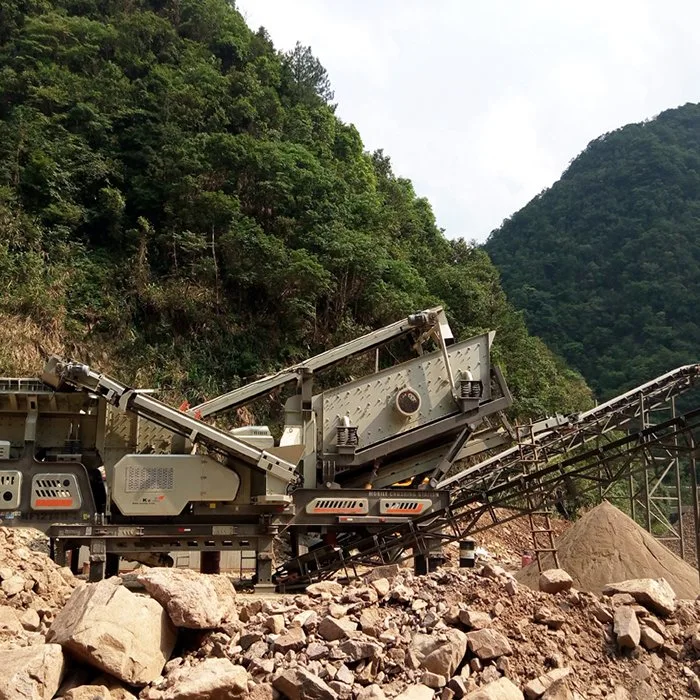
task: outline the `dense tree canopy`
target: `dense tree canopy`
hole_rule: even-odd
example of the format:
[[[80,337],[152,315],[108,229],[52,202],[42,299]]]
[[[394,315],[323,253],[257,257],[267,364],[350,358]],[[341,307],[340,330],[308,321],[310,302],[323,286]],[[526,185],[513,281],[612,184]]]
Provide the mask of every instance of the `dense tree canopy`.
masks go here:
[[[448,241],[437,227],[428,201],[417,197],[410,182],[395,175],[384,153],[366,154],[358,130],[335,117],[329,77],[309,48],[300,46],[285,55],[276,51],[265,31],[251,32],[236,9],[223,0],[4,0],[0,9],[0,325],[32,324],[34,343],[53,343],[143,383],[152,382],[195,400],[233,387],[247,377],[266,372],[428,305],[443,302],[460,337],[494,327],[498,332],[498,351],[523,415],[578,408],[590,398],[586,385],[526,331],[522,318],[508,304],[487,253],[461,240]],[[22,370],[21,353],[0,352],[0,371],[8,373]]]
[[[582,374],[603,399],[675,367],[700,358],[700,105],[690,104],[663,113],[650,122],[629,125],[592,142],[556,183],[493,232],[485,247],[502,273],[503,284],[513,304],[524,310],[529,330],[540,336]]]

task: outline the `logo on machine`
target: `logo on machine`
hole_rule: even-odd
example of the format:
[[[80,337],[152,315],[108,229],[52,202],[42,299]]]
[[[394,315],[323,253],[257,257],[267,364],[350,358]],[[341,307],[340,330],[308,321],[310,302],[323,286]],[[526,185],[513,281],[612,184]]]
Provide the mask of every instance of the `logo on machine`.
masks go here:
[[[147,496],[141,495],[137,498],[131,502],[135,505],[139,504],[142,505],[157,505],[161,503],[166,499],[165,495],[161,494],[156,494]]]

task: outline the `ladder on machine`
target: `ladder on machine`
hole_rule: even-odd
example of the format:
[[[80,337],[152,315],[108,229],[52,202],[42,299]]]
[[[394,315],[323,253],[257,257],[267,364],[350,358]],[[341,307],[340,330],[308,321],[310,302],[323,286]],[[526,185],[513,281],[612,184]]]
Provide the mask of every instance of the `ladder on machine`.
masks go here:
[[[535,439],[535,434],[532,422],[527,426],[529,434],[526,442],[519,436],[518,443],[519,457],[525,471],[533,475],[532,482],[536,488],[528,490],[527,497],[529,523],[533,548],[532,549],[539,571],[542,572],[545,555],[551,554],[555,568],[560,568],[557,552],[554,540],[554,532],[551,522],[551,510],[544,505],[547,501],[540,479],[537,475],[538,468],[543,464],[538,443]],[[545,456],[544,462],[548,461]]]

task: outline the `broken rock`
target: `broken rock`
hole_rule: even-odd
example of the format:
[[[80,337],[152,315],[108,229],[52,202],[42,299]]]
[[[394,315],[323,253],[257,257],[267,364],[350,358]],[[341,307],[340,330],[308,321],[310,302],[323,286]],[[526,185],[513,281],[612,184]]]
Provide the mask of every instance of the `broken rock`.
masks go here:
[[[59,687],[65,669],[63,652],[60,646],[56,644],[47,644],[38,646],[6,651],[0,651],[0,700],[49,700],[54,697]]]
[[[383,578],[390,581],[398,575],[399,571],[399,564],[388,564],[390,565],[379,566],[372,569],[364,578],[365,583],[372,583]]]
[[[0,587],[5,594],[9,597],[16,595],[24,589],[25,580],[20,576],[16,574],[2,581]]]
[[[569,590],[573,584],[573,580],[569,574],[563,569],[551,569],[541,572],[539,579],[539,589],[544,592],[554,594]]]
[[[422,678],[422,684],[434,689],[439,689],[443,687],[447,684],[447,679],[443,676],[434,673],[429,671],[424,671]]]
[[[41,627],[41,622],[40,617],[37,611],[30,608],[23,613],[20,618],[20,622],[23,628],[28,631],[38,631]]]
[[[578,695],[575,696],[569,688],[566,681],[563,680],[550,686],[545,693],[541,696],[541,700],[585,700]]]
[[[110,674],[131,685],[145,685],[158,678],[175,645],[176,632],[166,612],[157,601],[147,597],[133,594],[113,578],[92,584],[85,584],[77,588],[54,620],[47,636],[47,641],[57,643],[77,658]]]
[[[411,602],[414,596],[414,592],[413,589],[401,584],[396,584],[391,591],[391,598],[396,601],[400,603],[406,604]]]
[[[293,627],[285,634],[277,638],[274,642],[274,650],[286,654],[289,650],[300,651],[306,644],[306,635],[301,627]]]
[[[371,585],[375,590],[380,597],[387,596],[391,588],[391,582],[386,578],[380,578],[371,582]]]
[[[0,638],[4,639],[9,638],[15,638],[22,633],[23,627],[14,608],[7,606],[0,606]]]
[[[120,681],[106,674],[101,674],[99,677],[94,679],[93,683],[97,685],[103,685],[109,690],[111,700],[137,700],[137,696],[132,693],[121,685]]]
[[[222,621],[227,608],[235,595],[232,585],[227,583],[231,593],[228,601],[220,601],[212,576],[184,569],[166,568],[154,568],[138,576],[137,580],[143,585],[151,596],[166,609],[172,621],[176,626],[191,629],[209,629],[217,627]]]
[[[413,639],[410,650],[415,656],[422,668],[435,674],[451,678],[466,654],[468,636],[459,630],[450,628],[442,638],[436,635],[416,634]]]
[[[386,700],[386,696],[380,685],[373,684],[368,686],[361,689],[357,694],[357,700]]]
[[[635,612],[628,606],[622,606],[615,609],[614,620],[614,631],[617,638],[618,645],[622,648],[634,649],[639,644],[641,635],[640,628]]]
[[[379,637],[379,636],[383,630],[383,617],[379,609],[372,607],[363,610],[360,616],[360,626],[363,632],[373,637]]]
[[[280,614],[276,614],[268,617],[265,623],[265,626],[271,633],[279,635],[284,630],[285,624],[284,616]]]
[[[348,685],[352,685],[355,680],[354,675],[346,665],[342,664],[338,669],[334,680]]]
[[[175,669],[157,687],[145,689],[139,697],[143,700],[233,700],[244,697],[247,693],[248,685],[248,673],[242,666],[235,665],[227,659],[217,658],[210,658],[197,665],[192,667],[181,666]]]
[[[658,579],[635,579],[606,585],[603,591],[605,595],[624,594],[629,594],[634,600],[653,612],[665,616],[672,614],[676,608],[676,596],[674,591],[664,578]]]
[[[268,683],[259,683],[246,695],[247,700],[273,700],[274,694],[272,685]]]
[[[488,660],[497,658],[504,655],[512,654],[512,648],[507,638],[496,630],[490,629],[484,629],[468,633],[466,636],[470,650],[481,660]]]
[[[338,700],[338,694],[318,676],[302,668],[286,669],[278,674],[273,681],[273,688],[290,700]]]
[[[409,685],[402,693],[400,693],[396,698],[396,700],[431,700],[434,696],[434,690],[422,684]]]
[[[382,646],[376,643],[359,639],[348,639],[340,645],[340,651],[348,657],[352,662],[357,661],[374,658],[381,656]]]
[[[324,645],[317,642],[313,642],[307,646],[306,651],[307,657],[311,660],[317,660],[324,657],[328,655],[328,647]]]
[[[338,596],[342,594],[343,588],[341,584],[333,581],[321,581],[308,585],[305,592],[310,596],[319,597],[323,595]]]
[[[643,647],[648,650],[659,648],[664,645],[664,637],[657,632],[649,627],[643,627],[641,630],[640,640]]]
[[[103,685],[96,685],[83,685],[69,690],[61,696],[65,700],[112,700],[112,696],[108,688]]]
[[[467,695],[465,700],[523,700],[523,694],[517,686],[505,676],[501,678],[485,685]]]
[[[489,626],[492,622],[492,618],[488,613],[466,610],[461,610],[459,613],[459,619],[462,624],[475,630],[483,629]]]
[[[321,622],[318,627],[318,634],[327,641],[333,641],[345,639],[355,633],[357,629],[357,624],[350,619],[344,618],[338,620],[330,616],[326,616]]]
[[[524,688],[525,695],[528,699],[533,700],[545,694],[548,689],[555,684],[560,682],[571,674],[570,668],[556,668],[527,683]]]

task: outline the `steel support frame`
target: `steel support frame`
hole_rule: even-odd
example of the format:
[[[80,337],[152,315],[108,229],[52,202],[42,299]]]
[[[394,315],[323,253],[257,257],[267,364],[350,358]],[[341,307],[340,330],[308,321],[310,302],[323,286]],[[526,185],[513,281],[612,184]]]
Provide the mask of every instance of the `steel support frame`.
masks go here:
[[[327,577],[342,567],[348,575],[357,575],[358,566],[369,567],[405,559],[417,552],[425,554],[443,544],[465,538],[550,505],[556,499],[555,486],[576,477],[581,485],[580,495],[594,493],[631,475],[643,476],[646,464],[639,456],[652,445],[662,445],[665,450],[691,454],[691,463],[695,460],[695,433],[700,433],[700,408],[690,413],[637,431],[555,464],[545,463],[538,470],[504,470],[464,483],[455,495],[452,504],[442,511],[387,529],[343,547],[320,548],[288,564],[280,574],[284,575],[294,568],[298,581],[309,581]],[[495,508],[506,508],[511,510],[506,517],[499,516]],[[697,531],[699,505],[696,497],[695,514]],[[490,514],[490,521],[482,522],[484,514]]]
[[[636,430],[643,421],[643,412],[640,405],[640,396],[644,398],[644,404],[647,411],[655,410],[665,405],[674,397],[689,389],[700,376],[700,364],[680,367],[610,401],[572,418],[570,422],[562,426],[536,433],[530,441],[521,440],[513,447],[447,478],[437,484],[437,488],[458,488],[461,483],[482,477],[483,473],[500,473],[517,467],[523,458],[536,458],[541,461],[547,461],[570,454],[609,433],[622,430]]]

